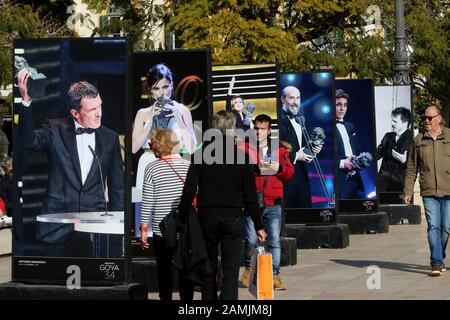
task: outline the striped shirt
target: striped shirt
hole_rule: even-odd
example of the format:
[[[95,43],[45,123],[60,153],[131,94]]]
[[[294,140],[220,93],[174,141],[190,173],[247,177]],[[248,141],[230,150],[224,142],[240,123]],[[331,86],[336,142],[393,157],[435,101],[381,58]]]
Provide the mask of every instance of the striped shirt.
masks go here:
[[[175,169],[180,176],[185,180],[191,162],[181,158],[168,158],[164,161],[159,159],[148,164],[145,170],[144,176],[142,202],[141,205],[141,223],[148,224],[156,235],[161,236],[159,225],[163,218],[179,205],[184,185],[178,176],[166,161]]]

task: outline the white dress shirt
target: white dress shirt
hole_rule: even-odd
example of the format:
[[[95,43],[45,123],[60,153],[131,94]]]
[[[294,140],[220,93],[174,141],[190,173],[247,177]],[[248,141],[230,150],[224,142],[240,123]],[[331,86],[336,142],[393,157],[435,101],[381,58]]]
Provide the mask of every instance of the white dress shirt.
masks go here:
[[[82,184],[84,185],[86,179],[88,175],[91,168],[94,157],[88,147],[90,145],[94,151],[96,146],[95,139],[95,132],[90,134],[85,133],[76,135],[77,147],[81,170]],[[74,120],[75,126],[75,130],[80,127],[83,128],[78,122]]]
[[[302,129],[299,123],[296,122],[294,118],[291,118],[289,119],[296,133],[297,138],[300,149],[302,148]],[[293,163],[294,164],[299,160],[298,157],[298,151],[296,154],[296,157]]]
[[[343,123],[336,123],[337,129],[338,129],[343,141],[344,147],[345,156],[348,157],[353,156],[353,153],[349,139],[348,133]],[[339,168],[342,169],[344,169],[344,161],[346,160],[340,160]]]

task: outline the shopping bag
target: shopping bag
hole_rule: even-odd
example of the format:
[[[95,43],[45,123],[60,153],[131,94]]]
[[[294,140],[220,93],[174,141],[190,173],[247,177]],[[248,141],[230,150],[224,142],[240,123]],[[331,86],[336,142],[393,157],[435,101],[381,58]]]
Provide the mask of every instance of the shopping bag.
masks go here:
[[[251,294],[255,296],[257,300],[274,300],[273,279],[272,254],[265,252],[264,247],[260,246],[256,248],[256,249],[251,259],[250,271],[249,284],[249,290]]]

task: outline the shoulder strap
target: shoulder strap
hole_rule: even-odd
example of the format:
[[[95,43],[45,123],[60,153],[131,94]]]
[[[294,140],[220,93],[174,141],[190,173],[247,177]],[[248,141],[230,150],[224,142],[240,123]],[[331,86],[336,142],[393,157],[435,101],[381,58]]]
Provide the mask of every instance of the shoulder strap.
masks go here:
[[[185,183],[185,181],[181,176],[174,168],[167,160],[163,159],[160,158],[160,160],[164,161],[175,173],[182,182],[184,185]]]
[[[262,192],[264,193],[264,191],[266,187],[268,181],[268,177],[270,176],[266,175],[264,179]]]

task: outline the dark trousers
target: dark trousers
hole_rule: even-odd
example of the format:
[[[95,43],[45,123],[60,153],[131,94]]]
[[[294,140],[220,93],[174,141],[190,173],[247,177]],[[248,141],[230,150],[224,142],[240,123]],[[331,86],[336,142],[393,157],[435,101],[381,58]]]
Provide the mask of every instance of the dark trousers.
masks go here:
[[[161,237],[153,233],[153,242],[154,250],[157,262],[157,273],[159,292],[159,296],[161,300],[172,300],[173,282],[172,264],[174,251],[176,249],[167,248],[162,237]],[[184,301],[193,301],[193,283],[182,275],[182,271],[179,274],[179,289],[180,299]]]
[[[306,164],[298,160],[294,166],[294,176],[290,179],[284,182],[284,203],[286,208],[311,208],[312,206],[311,194],[309,178],[308,174],[308,170]]]
[[[359,172],[352,176],[347,176],[343,169],[339,169],[339,173],[338,177],[339,181],[339,190],[338,199],[342,200],[343,199],[356,199],[367,198],[364,194],[364,189],[362,186],[362,180]]]
[[[202,230],[207,248],[209,261],[209,266],[212,273],[204,279],[202,290],[202,300],[216,300],[220,298],[220,300],[238,300],[238,283],[241,253],[242,249],[242,241],[244,233],[244,217],[210,217],[199,214],[199,220]],[[222,273],[222,285],[220,289],[220,297],[217,294],[218,289],[219,273],[218,266],[219,246],[220,245]]]

